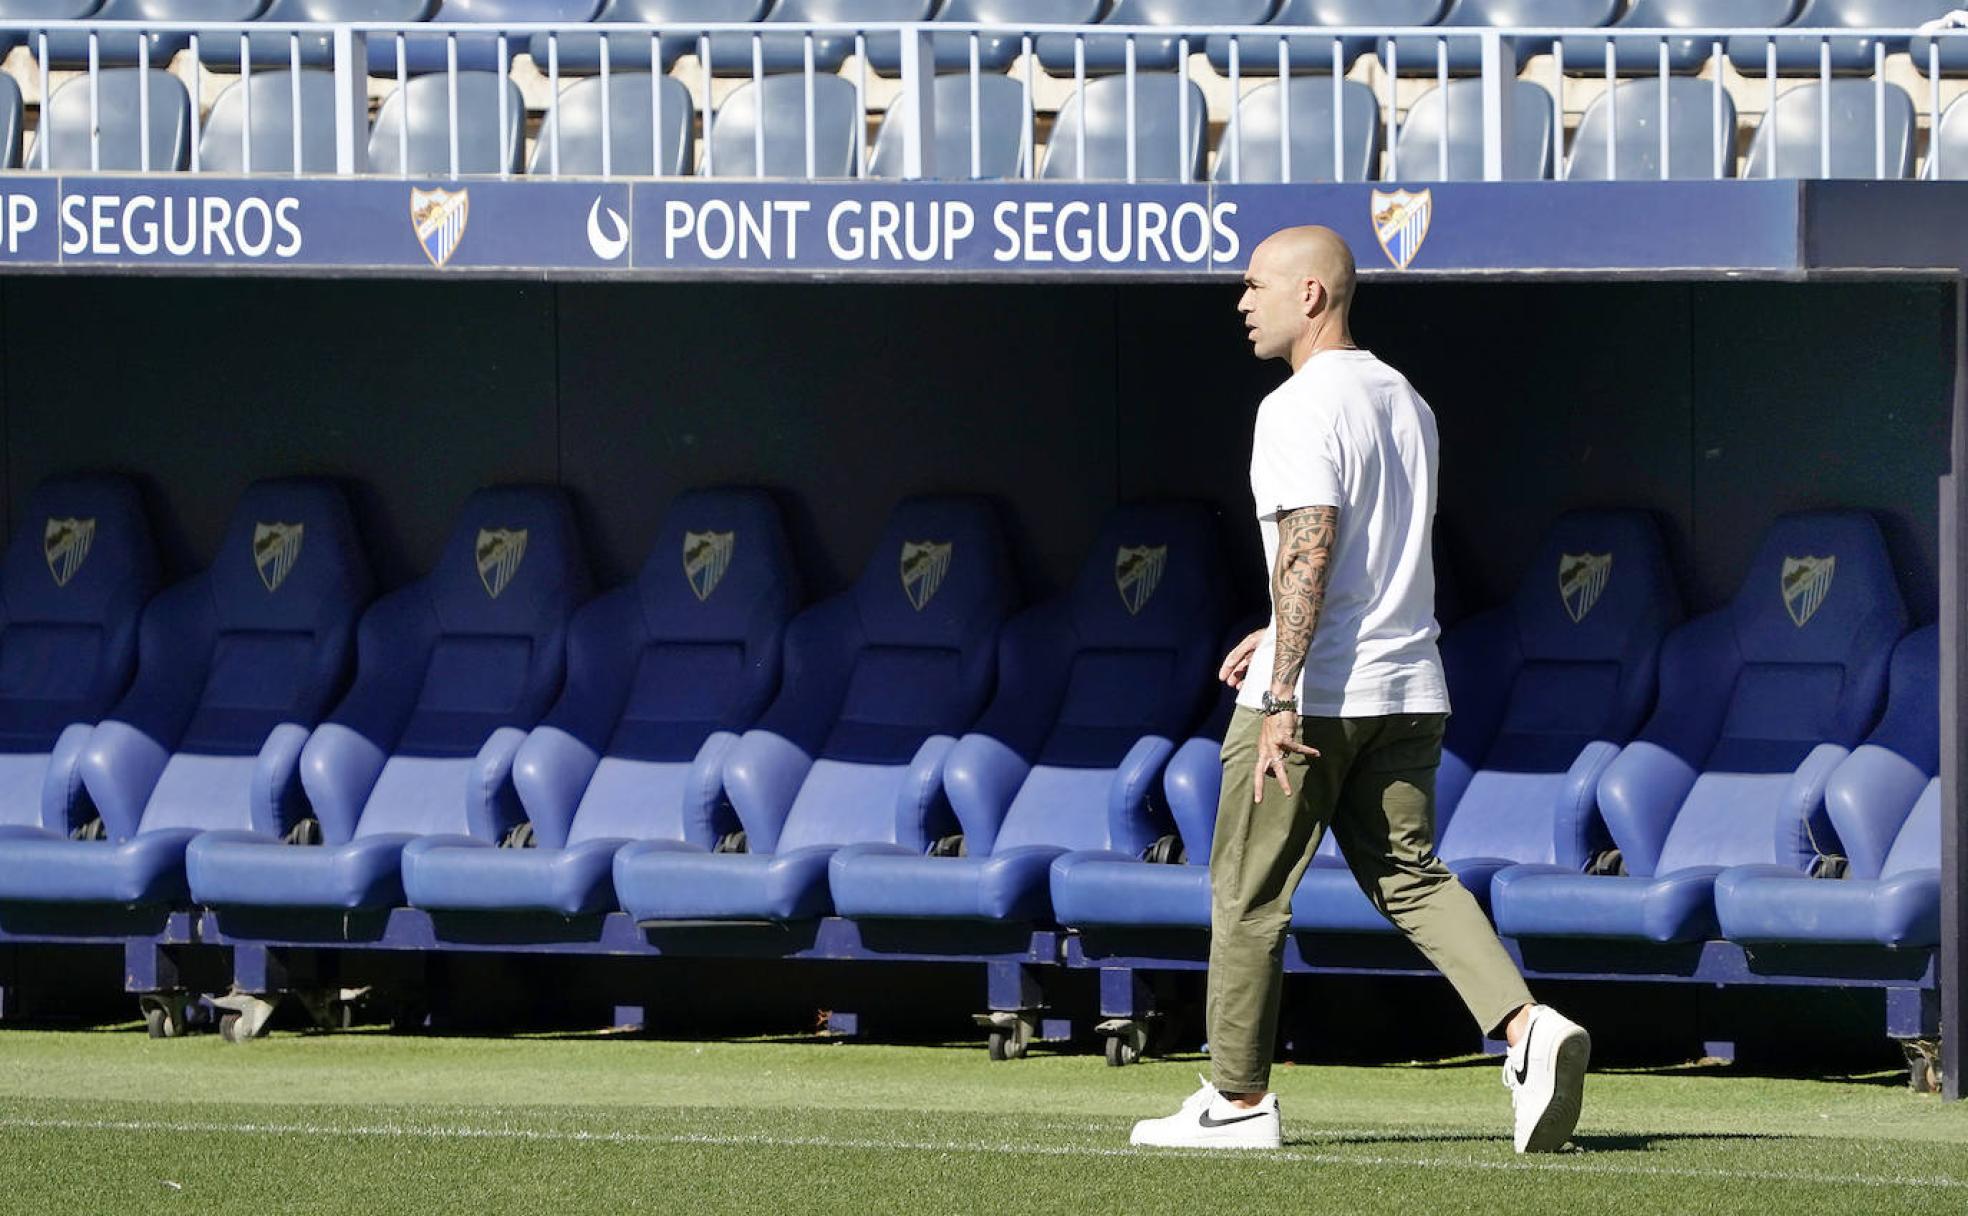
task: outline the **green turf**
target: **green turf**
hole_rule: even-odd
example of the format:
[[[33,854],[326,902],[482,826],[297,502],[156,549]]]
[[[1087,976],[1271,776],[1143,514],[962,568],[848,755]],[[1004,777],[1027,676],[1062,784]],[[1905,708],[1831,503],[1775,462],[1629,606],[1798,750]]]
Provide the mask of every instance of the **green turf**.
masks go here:
[[[474,1038],[281,1034],[241,1047],[207,1036],[155,1042],[128,1028],[80,1033],[0,1031],[0,1213],[402,1213],[817,1212],[1348,1212],[1835,1213],[1968,1211],[1968,1110],[1909,1095],[1888,1078],[1828,1081],[1751,1079],[1716,1068],[1594,1074],[1576,1152],[1527,1160],[1510,1152],[1507,1101],[1492,1060],[1379,1068],[1281,1068],[1275,1078],[1287,1118],[1283,1153],[1232,1157],[1126,1149],[1130,1120],[1167,1111],[1194,1086],[1194,1057],[1111,1070],[1093,1055],[1040,1055],[993,1065],[978,1046],[931,1048],[800,1042],[690,1043],[607,1036]]]

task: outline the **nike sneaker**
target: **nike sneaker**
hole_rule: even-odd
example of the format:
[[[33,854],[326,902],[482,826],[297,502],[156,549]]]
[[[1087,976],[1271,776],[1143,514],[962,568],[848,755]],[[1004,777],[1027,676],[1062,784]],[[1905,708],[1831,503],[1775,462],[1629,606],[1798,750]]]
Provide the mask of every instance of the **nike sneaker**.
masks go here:
[[[1583,1086],[1590,1055],[1590,1037],[1586,1030],[1546,1005],[1533,1005],[1525,1035],[1506,1053],[1502,1080],[1511,1093],[1515,1112],[1514,1148],[1520,1153],[1556,1152],[1570,1138],[1580,1116]]]
[[[1131,1145],[1161,1147],[1277,1149],[1281,1144],[1281,1121],[1277,1095],[1268,1093],[1255,1108],[1241,1108],[1224,1099],[1208,1081],[1201,1078],[1201,1088],[1184,1101],[1175,1115],[1139,1121],[1134,1125],[1130,1138]]]

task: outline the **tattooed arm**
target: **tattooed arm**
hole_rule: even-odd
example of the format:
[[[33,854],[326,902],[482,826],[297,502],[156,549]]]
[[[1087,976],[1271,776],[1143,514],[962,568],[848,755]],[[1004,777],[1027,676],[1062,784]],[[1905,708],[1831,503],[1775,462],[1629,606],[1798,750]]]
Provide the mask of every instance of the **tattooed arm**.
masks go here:
[[[1274,699],[1293,698],[1322,611],[1329,580],[1337,526],[1337,506],[1319,506],[1287,512],[1279,518],[1279,550],[1272,591],[1276,640],[1270,691]],[[1260,733],[1253,790],[1254,801],[1262,801],[1266,775],[1274,776],[1285,795],[1291,794],[1290,779],[1283,759],[1287,753],[1315,758],[1319,753],[1300,739],[1298,713],[1286,711],[1265,716]]]

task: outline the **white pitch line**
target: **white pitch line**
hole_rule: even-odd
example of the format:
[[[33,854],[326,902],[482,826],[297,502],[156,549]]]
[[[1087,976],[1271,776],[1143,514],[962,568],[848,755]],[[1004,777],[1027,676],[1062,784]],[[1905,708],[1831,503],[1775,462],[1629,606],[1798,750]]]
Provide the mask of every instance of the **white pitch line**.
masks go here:
[[[1063,1157],[1191,1157],[1201,1151],[949,1140],[945,1141],[705,1133],[659,1133],[397,1124],[354,1125],[0,1117],[0,1130],[52,1130],[197,1134],[338,1136],[368,1138],[488,1140],[588,1144],[777,1148],[818,1148],[835,1150],[997,1154]],[[1287,1149],[1250,1154],[1261,1161],[1325,1165],[1564,1173],[1570,1174],[1952,1190],[1968,1188],[1968,1179],[1926,1176],[1837,1174],[1805,1171],[1712,1169],[1581,1160],[1578,1154],[1551,1159],[1529,1158],[1509,1161],[1377,1154],[1347,1154]]]

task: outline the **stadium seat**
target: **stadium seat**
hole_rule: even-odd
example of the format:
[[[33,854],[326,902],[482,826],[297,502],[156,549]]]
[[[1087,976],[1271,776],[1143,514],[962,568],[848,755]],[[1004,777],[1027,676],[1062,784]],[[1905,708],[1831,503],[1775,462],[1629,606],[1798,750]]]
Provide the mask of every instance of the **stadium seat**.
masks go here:
[[[1914,69],[1923,76],[1936,72],[1944,75],[1958,76],[1968,72],[1968,29],[1956,29],[1940,35],[1922,35],[1911,39],[1907,49]]]
[[[257,482],[241,495],[211,567],[158,596],[143,615],[137,680],[112,713],[90,734],[77,769],[102,820],[104,839],[76,839],[48,830],[31,837],[14,827],[0,845],[0,901],[142,905],[181,903],[187,894],[184,866],[187,845],[204,831],[244,831],[277,841],[305,816],[295,773],[311,731],[344,688],[354,648],[356,621],[372,587],[345,497],[331,482],[290,480]]]
[[[1145,72],[1134,76],[1136,108],[1132,132],[1136,181],[1201,181],[1204,173],[1207,113],[1203,94],[1195,82],[1188,83],[1186,127],[1183,123],[1181,81],[1177,75]],[[1088,80],[1083,95],[1074,93],[1062,106],[1053,125],[1040,177],[1049,180],[1072,180],[1081,177],[1078,143],[1081,125],[1085,123],[1087,165],[1083,176],[1088,180],[1127,181],[1130,128],[1128,112],[1128,81],[1124,76]]]
[[[1182,39],[1188,39],[1190,54],[1205,52],[1211,27],[1260,24],[1270,16],[1278,0],[1113,0],[1101,22],[1110,25],[1179,27],[1165,36],[1135,36],[1135,70],[1175,73],[1178,69]],[[1090,33],[1084,37],[1084,66],[1088,74],[1122,73],[1127,67],[1127,35]],[[1043,68],[1053,75],[1072,76],[1076,70],[1076,38],[1071,35],[1045,35],[1036,40],[1035,52]],[[1324,62],[1331,61],[1327,51]]]
[[[937,0],[777,0],[760,22],[765,26],[777,23],[864,25],[872,23],[925,22],[931,19]],[[777,34],[762,31],[757,34],[721,34],[708,39],[713,75],[750,77],[756,73],[804,73],[807,36],[793,33]],[[850,30],[829,34],[814,34],[812,44],[816,72],[830,74],[838,71],[855,49],[856,39]],[[869,56],[900,57],[897,39],[868,36]]]
[[[889,842],[850,845],[835,854],[828,870],[835,909],[843,916],[1050,922],[1049,871],[1053,861],[1067,852],[1097,850],[1117,859],[1140,859],[1167,829],[1151,800],[1167,760],[1206,704],[1220,652],[1225,576],[1212,513],[1199,505],[1167,503],[1122,507],[1111,513],[1067,595],[1015,617],[1004,631],[999,648],[1000,683],[989,711],[951,750],[943,766],[943,785],[961,829],[961,856],[926,856],[919,847]]]
[[[1091,24],[1097,21],[1105,0],[944,0],[934,16],[936,21],[1017,26],[1029,24]],[[1015,34],[986,34],[977,36],[978,67],[983,72],[1004,72],[1023,51],[1023,38]],[[967,34],[940,34],[932,42],[935,67],[940,72],[967,71],[971,64],[971,36]],[[897,39],[872,40],[868,46],[870,66],[879,73],[893,74],[900,70],[900,57]]]
[[[1926,180],[1968,180],[1968,101],[1958,97],[1944,112],[1930,140],[1923,176]]]
[[[1393,52],[1396,70],[1403,75],[1436,76],[1444,62],[1450,75],[1480,74],[1482,66],[1480,38],[1466,35],[1459,37],[1446,33],[1451,27],[1588,28],[1609,26],[1620,11],[1621,0],[1452,0],[1438,25],[1445,33],[1382,38],[1376,52],[1384,66]],[[1504,53],[1513,56],[1512,72],[1521,72],[1528,58],[1550,51],[1554,39],[1526,37],[1511,40]]]
[[[587,568],[568,502],[558,489],[504,488],[479,491],[468,500],[433,571],[379,600],[361,617],[356,674],[348,693],[300,752],[301,781],[321,830],[318,845],[286,845],[266,831],[208,833],[191,843],[186,861],[193,898],[208,906],[360,909],[392,906],[402,902],[401,852],[418,835],[451,834],[498,842],[523,818],[509,775],[516,751],[557,695],[564,671],[567,619],[587,594]]]
[[[1334,136],[1335,87],[1331,76],[1321,78],[1293,78],[1288,83],[1291,158],[1289,179],[1285,175],[1281,150],[1280,85],[1273,81],[1252,89],[1238,102],[1235,139],[1227,132],[1221,137],[1211,177],[1216,182],[1361,181],[1376,177],[1380,153],[1381,118],[1378,102],[1369,86],[1345,79],[1338,84],[1343,136],[1339,165],[1335,167]]]
[[[693,23],[751,23],[762,19],[772,0],[604,0],[594,20],[601,23],[648,24],[687,29]],[[591,74],[599,71],[601,34],[569,33],[557,37],[553,53],[563,74]],[[611,69],[651,70],[650,37],[639,34],[606,34]],[[698,54],[699,37],[686,31],[661,34],[656,50],[657,70],[667,72],[681,56]],[[530,53],[536,67],[545,73],[549,60],[548,39],[543,35],[533,36]],[[749,74],[750,56],[748,48],[743,57]]]
[[[1702,29],[1774,27],[1783,25],[1796,9],[1798,0],[1634,0],[1612,28],[1641,29]],[[1643,36],[1612,37],[1616,75],[1654,75],[1660,73],[1660,38]],[[1581,33],[1558,40],[1566,72],[1603,76],[1608,38]],[[1727,39],[1692,36],[1667,39],[1668,71],[1673,74],[1695,74],[1717,53],[1717,43]]]
[[[1413,105],[1399,133],[1391,179],[1400,181],[1477,180],[1484,179],[1482,80],[1453,80],[1447,86],[1446,107],[1441,87],[1428,91]],[[1511,180],[1550,179],[1553,169],[1552,131],[1558,115],[1551,94],[1534,82],[1516,81],[1510,129],[1505,133],[1504,178]],[[1446,108],[1447,139],[1446,175],[1441,169]]]
[[[0,32],[0,58],[17,46],[36,44],[28,28],[31,22],[50,20],[82,20],[91,17],[101,5],[102,0],[0,0],[0,21],[14,27]]]
[[[188,24],[203,22],[245,22],[259,17],[269,0],[105,0],[86,17],[93,22],[158,22]],[[148,66],[159,71],[167,67],[174,56],[189,45],[188,33],[153,33],[141,40],[134,25],[130,33],[104,31],[94,34],[99,65],[103,67],[141,66],[147,53]],[[91,34],[79,31],[49,32],[46,36],[48,66],[54,70],[84,70],[89,67]],[[38,53],[40,45],[38,38],[30,37],[30,43]]]
[[[413,22],[429,20],[439,0],[271,0],[255,19],[266,22],[315,24],[326,27],[338,22]],[[292,68],[297,51],[301,67],[331,67],[333,63],[333,34],[329,28],[305,32],[252,32],[245,37],[246,54],[252,67]],[[200,37],[198,49],[200,61],[207,68],[223,72],[239,72],[241,61],[241,36],[215,33]],[[372,41],[389,41],[386,35],[371,34]]]
[[[652,97],[652,76],[647,72],[611,72],[607,82],[609,147],[608,172],[616,176],[678,176],[690,174],[694,159],[694,109],[688,90],[680,81],[668,76],[660,77],[660,93]],[[586,77],[567,86],[540,125],[528,173],[541,176],[555,171],[553,149],[558,138],[560,174],[602,176],[602,80]],[[651,132],[660,100],[662,131],[660,156]]]
[[[18,84],[9,76],[0,77],[0,169],[13,169],[22,167],[22,130],[24,123],[24,104]]]
[[[638,841],[617,853],[613,878],[622,907],[638,921],[805,919],[830,910],[827,865],[838,847],[861,842],[893,843],[918,855],[955,827],[940,781],[947,753],[984,707],[996,679],[999,627],[1015,600],[1008,560],[994,510],[982,500],[952,497],[908,499],[892,512],[874,554],[851,589],[804,612],[787,628],[784,684],[766,715],[731,749],[723,769],[726,789],[744,830],[743,852],[717,852],[687,841]]]
[[[75,770],[93,726],[125,692],[135,665],[139,615],[158,583],[158,565],[151,532],[135,488],[123,478],[106,474],[49,479],[34,490],[0,565],[0,824],[43,829],[64,837],[92,818]]]
[[[1008,179],[1019,175],[1030,132],[1026,117],[1024,85],[1005,76],[981,74],[976,78],[978,111],[983,121],[977,124],[976,165],[972,160],[972,78],[967,72],[938,77],[934,83],[935,151],[936,178],[948,180]],[[902,177],[905,134],[913,122],[906,94],[897,94],[878,130],[868,170],[870,177],[897,178]]]
[[[1626,180],[1703,179],[1718,176],[1735,175],[1737,116],[1735,104],[1726,90],[1717,91],[1709,81],[1686,77],[1669,77],[1665,81],[1668,106],[1667,158],[1663,172],[1660,107],[1663,80],[1652,78],[1623,82],[1590,103],[1577,130],[1566,175],[1570,180]],[[1607,138],[1610,131],[1615,147],[1609,173]]]
[[[145,168],[143,150],[147,142],[149,172],[170,172],[185,169],[189,154],[190,99],[179,79],[159,69],[111,68],[99,72],[93,115],[90,80],[86,75],[74,76],[55,88],[46,105],[25,165],[35,169],[47,168],[55,170],[141,171]],[[143,90],[149,89],[149,120],[147,140],[142,125]],[[91,126],[98,132],[98,160],[92,165]]]
[[[1775,864],[1806,871],[1832,830],[1823,817],[1824,788],[1832,772],[1866,734],[1880,706],[1893,646],[1905,629],[1906,615],[1880,531],[1870,516],[1849,511],[1785,515],[1769,529],[1733,602],[1674,631],[1663,646],[1658,707],[1639,737],[1614,759],[1597,786],[1601,815],[1620,854],[1620,875],[1590,875],[1559,865],[1513,866],[1497,874],[1492,886],[1493,915],[1501,932],[1521,936],[1689,942],[1715,934],[1714,876],[1733,864]]]
[[[812,175],[807,172],[806,111],[806,79],[803,74],[784,74],[739,86],[727,96],[712,120],[704,172],[714,177],[821,178],[851,178],[863,149],[863,119],[855,87],[839,75],[817,75],[811,81],[814,99]],[[765,115],[763,167],[758,162],[755,132],[759,123],[761,96]]]
[[[1723,937],[1742,943],[1795,942],[1913,947],[1932,946],[1939,942],[1940,891],[1939,668],[1937,626],[1928,626],[1908,636],[1894,652],[1887,712],[1872,736],[1837,767],[1825,786],[1825,806],[1846,865],[1842,875],[1820,867],[1818,877],[1788,867],[1748,866],[1726,869],[1716,880],[1716,913]]]
[[[201,171],[237,174],[249,171],[244,149],[245,94],[251,88],[250,170],[255,173],[295,173],[295,142],[294,75],[284,69],[253,73],[248,84],[239,80],[227,86],[214,103],[200,137],[198,158]],[[303,68],[299,75],[300,173],[333,173],[336,169],[336,146],[333,72],[328,70]]]
[[[1909,38],[1875,38],[1863,36],[1829,36],[1839,29],[1912,29],[1959,6],[1946,0],[1805,0],[1795,18],[1774,37],[1740,35],[1729,42],[1729,55],[1739,71],[1754,78],[1767,74],[1771,49],[1774,45],[1776,71],[1783,75],[1820,75],[1827,62],[1832,73],[1872,73],[1879,50],[1888,55],[1908,49]]]
[[[478,837],[425,836],[405,848],[405,892],[413,906],[458,910],[529,909],[574,916],[614,909],[611,867],[616,850],[634,838],[679,841],[708,850],[738,827],[724,798],[721,771],[725,756],[770,700],[778,682],[784,626],[798,603],[796,578],[779,513],[765,493],[737,490],[688,492],[671,505],[651,556],[634,582],[593,600],[576,615],[568,633],[568,685],[554,709],[519,749],[513,765],[514,783],[533,830],[533,847],[505,848]]]
[[[1890,83],[1883,85],[1884,123],[1877,123],[1879,91],[1872,80],[1838,79],[1825,84],[1814,82],[1798,86],[1780,96],[1773,114],[1766,115],[1753,137],[1743,172],[1744,178],[1874,178],[1882,167],[1885,178],[1906,178],[1912,171],[1916,121],[1913,102],[1904,90]],[[1830,163],[1826,173],[1821,145],[1822,119],[1821,100],[1827,87],[1830,91]]]
[[[380,106],[368,143],[369,168],[373,173],[439,177],[451,175],[450,140],[451,136],[449,75],[442,73],[408,79],[405,90],[392,91]],[[518,172],[526,111],[517,85],[491,72],[460,71],[457,76],[458,156],[457,172],[461,175]],[[500,130],[499,90],[507,92],[505,130]],[[408,95],[407,162],[403,155],[405,91]]]
[[[451,41],[456,41],[458,70],[500,73],[498,26],[509,23],[538,22],[567,24],[582,23],[594,19],[601,0],[436,0],[436,11],[428,16],[432,28],[405,34],[402,51],[406,74],[441,73],[448,70]],[[397,75],[397,39],[387,33],[370,35],[368,56],[370,74],[388,77]],[[529,49],[530,40],[544,46],[544,35],[509,34],[506,47],[507,64]],[[535,64],[544,76],[549,66],[543,53]],[[462,25],[478,26],[482,32],[467,33],[456,28]]]
[[[1392,28],[1431,25],[1441,14],[1446,0],[1282,0],[1267,24],[1294,27],[1369,27]],[[1290,73],[1313,75],[1332,73],[1334,37],[1312,33],[1289,36],[1257,36],[1233,39],[1225,35],[1211,35],[1205,47],[1210,62],[1218,73],[1228,76],[1232,41],[1238,44],[1238,76],[1273,76],[1279,74],[1279,44],[1284,42]],[[1377,40],[1363,34],[1340,38],[1342,73],[1349,71],[1360,56],[1373,51]]]

